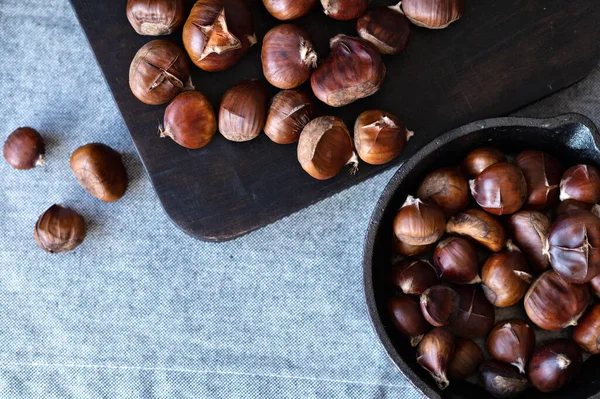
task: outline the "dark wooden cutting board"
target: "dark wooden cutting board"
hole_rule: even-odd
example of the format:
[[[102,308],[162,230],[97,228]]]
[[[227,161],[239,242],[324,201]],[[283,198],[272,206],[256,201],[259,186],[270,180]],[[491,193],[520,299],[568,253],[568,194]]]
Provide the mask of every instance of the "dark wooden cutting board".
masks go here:
[[[104,0],[71,0],[162,204],[173,221],[187,233],[202,240],[219,241],[233,238],[263,226],[366,179],[387,167],[396,166],[442,132],[474,120],[502,115],[578,81],[590,72],[600,58],[600,3],[595,0],[469,0],[465,17],[447,29],[438,32],[414,27],[407,49],[396,57],[385,57],[388,75],[381,90],[374,95],[337,110],[321,106],[318,113],[339,115],[351,128],[358,113],[371,108],[381,108],[399,115],[415,133],[406,150],[394,163],[381,167],[362,165],[353,177],[346,170],[330,181],[313,181],[296,162],[296,145],[281,146],[273,143],[264,135],[248,143],[230,143],[219,135],[205,148],[192,151],[179,147],[172,140],[159,138],[157,127],[166,106],[148,106],[137,100],[128,88],[128,71],[130,63],[137,50],[152,38],[137,36],[125,17],[126,0],[111,2]],[[262,78],[259,45],[253,47],[240,63],[225,72],[211,74],[195,69],[193,79],[196,88],[208,96],[217,110],[221,95],[232,85],[246,78]],[[311,14],[294,22],[308,28],[321,58],[327,54],[329,39],[338,33],[355,34],[355,22],[333,21],[316,8]],[[278,22],[266,12],[260,0],[250,0],[259,42],[267,31]],[[181,44],[180,32],[168,38]],[[373,6],[392,3],[374,0]],[[190,10],[194,0],[185,2]]]

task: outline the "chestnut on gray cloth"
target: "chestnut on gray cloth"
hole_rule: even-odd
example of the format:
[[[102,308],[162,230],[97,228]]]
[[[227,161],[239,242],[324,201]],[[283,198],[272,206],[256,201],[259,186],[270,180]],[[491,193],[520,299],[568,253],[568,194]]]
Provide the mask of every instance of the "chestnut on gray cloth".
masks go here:
[[[219,244],[199,242],[185,235],[169,221],[154,194],[125,127],[68,0],[0,0],[0,127],[2,142],[15,127],[29,125],[38,129],[47,141],[47,166],[19,173],[0,160],[0,370],[0,398],[112,398],[417,398],[422,396],[387,357],[371,327],[363,297],[361,260],[363,242],[373,207],[393,171],[389,171],[271,225],[232,242]],[[100,141],[124,153],[131,184],[123,199],[113,204],[102,203],[85,193],[69,170],[69,154],[80,145]],[[39,215],[56,202],[73,208],[84,216],[90,230],[83,244],[71,253],[56,255],[44,253],[33,241],[33,227]],[[517,114],[531,116],[551,116],[566,112],[581,112],[600,124],[600,68],[586,80]],[[125,7],[125,0],[111,6]]]

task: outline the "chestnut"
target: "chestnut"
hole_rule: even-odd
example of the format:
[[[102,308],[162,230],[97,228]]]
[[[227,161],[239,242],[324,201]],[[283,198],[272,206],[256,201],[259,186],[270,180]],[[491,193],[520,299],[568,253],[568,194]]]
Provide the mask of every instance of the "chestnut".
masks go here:
[[[317,98],[330,106],[339,107],[349,104],[357,100],[371,95],[378,91],[386,75],[386,68],[377,49],[369,42],[361,38],[347,36],[340,34],[330,40],[331,52],[319,65],[311,77],[311,87]]]
[[[551,226],[547,242],[547,249],[553,269],[567,281],[577,283],[583,283],[588,282],[600,273],[600,219],[590,212],[583,210],[574,210],[558,217]]]
[[[516,164],[522,171],[526,181],[528,194],[525,204],[528,208],[538,210],[545,210],[556,205],[559,200],[559,185],[564,170],[561,164],[557,159],[542,151],[528,150],[520,152],[515,159]]]
[[[600,354],[600,304],[594,304],[587,312],[584,316],[580,318],[577,325],[573,328],[573,340],[585,351],[591,354]]]
[[[310,12],[317,2],[317,0],[263,0],[264,6],[271,15],[280,20],[290,20],[302,17]]]
[[[439,327],[434,329],[425,335],[417,347],[417,363],[432,376],[440,389],[442,390],[448,387],[449,383],[447,375],[447,371],[450,363],[454,356],[455,348],[455,339],[451,331],[443,327]]]
[[[459,304],[456,318],[451,322],[450,327],[453,332],[458,336],[465,338],[476,338],[485,337],[494,326],[495,318],[495,309],[487,300],[481,288],[472,285],[455,286],[455,290],[459,298]]]
[[[97,143],[92,143],[77,148],[72,154],[70,160],[70,166],[80,185],[91,195],[96,198],[106,202],[114,202],[120,199],[124,195],[128,185],[128,178],[121,154],[105,144]]]
[[[266,111],[267,95],[266,89],[262,82],[255,80],[247,80],[235,85],[226,91],[221,100],[218,123],[219,132],[228,140],[236,142],[243,142],[251,140],[259,135],[265,125],[267,110]]]
[[[594,204],[587,203],[569,199],[560,202],[556,208],[555,212],[557,217],[570,211],[575,210],[586,210],[591,211]]]
[[[470,209],[452,217],[448,222],[446,228],[447,233],[466,236],[474,240],[483,245],[490,250],[494,252],[498,252],[503,248],[506,241],[506,234],[504,229],[500,223],[491,215],[479,209]]]
[[[519,168],[514,164],[506,162],[499,162],[488,167],[479,174],[475,179],[470,181],[471,193],[476,201],[482,208],[490,213],[497,215],[502,215],[514,213],[520,209],[524,203],[527,197],[527,185],[523,174]]]
[[[397,331],[402,335],[410,339],[411,346],[417,346],[424,336],[432,327],[425,319],[422,314],[419,303],[419,298],[414,296],[406,295],[401,295],[390,298],[388,302],[388,309],[392,323]]]
[[[447,375],[450,380],[464,380],[470,377],[476,373],[479,367],[484,360],[483,352],[477,344],[471,340],[460,338],[455,338],[455,348],[454,355],[447,368]]]
[[[21,127],[12,132],[6,139],[3,149],[3,155],[6,161],[12,168],[20,170],[25,170],[44,165],[45,145],[42,137],[37,130],[29,127]]]
[[[173,99],[176,95],[187,89],[193,89],[190,74],[190,64],[189,60],[179,46],[169,41],[158,39],[150,42],[143,46],[136,54],[130,66],[129,75],[129,83],[132,93],[141,101],[150,105],[158,105],[166,103]]]
[[[324,10],[325,14],[332,18],[339,20],[348,20],[355,19],[364,14],[370,1],[371,0],[320,0]]]
[[[435,243],[444,233],[446,225],[445,217],[441,209],[436,204],[427,204],[418,199],[409,195],[404,203],[396,215],[394,221],[394,230],[397,238],[401,241],[410,245],[427,245]]]
[[[183,2],[183,0],[128,0],[126,11],[127,17],[130,23],[137,33],[141,35],[156,36],[168,35],[179,29],[184,23],[186,17]]]
[[[445,280],[459,284],[472,284],[480,282],[478,263],[478,256],[475,246],[469,241],[460,237],[450,237],[437,244],[433,257],[434,263],[441,272],[442,276]]]
[[[449,167],[445,167],[436,170],[427,175],[418,188],[417,195],[424,201],[431,201],[439,205],[448,217],[452,216],[464,210],[468,207],[470,199],[469,185],[467,180],[462,174],[458,168]]]
[[[274,86],[281,89],[291,89],[299,86],[309,79],[312,70],[317,66],[317,54],[314,49],[308,32],[304,28],[291,24],[283,24],[275,27],[268,31],[264,37],[263,42],[261,56],[263,72],[266,79]]]
[[[500,399],[516,397],[528,387],[528,381],[515,367],[498,361],[493,359],[488,359],[482,363],[480,367],[479,384],[493,396]]]
[[[402,255],[407,256],[414,256],[423,254],[430,251],[434,249],[435,243],[427,245],[418,245],[416,246],[407,244],[397,239],[394,233],[393,239],[394,251]]]
[[[524,321],[514,319],[497,323],[490,333],[487,339],[487,349],[491,356],[499,361],[510,364],[518,368],[521,373],[525,375],[525,367],[535,348],[535,334],[533,328]]]
[[[407,258],[393,265],[391,272],[391,281],[394,287],[400,290],[405,294],[416,295],[421,295],[424,291],[430,287],[440,283],[440,278],[438,270],[430,263],[423,260]]]
[[[161,137],[170,137],[178,144],[186,148],[193,149],[197,149],[205,146],[212,140],[216,132],[217,126],[216,116],[209,100],[201,93],[197,91],[187,91],[180,94],[173,99],[165,111],[164,118],[164,125],[159,128]]]
[[[406,46],[408,41],[410,30],[410,24],[408,18],[403,14],[399,4],[391,6],[381,6],[369,11],[357,20],[357,29],[359,36],[373,44],[383,54],[394,55],[402,51]]]
[[[516,304],[523,298],[528,288],[532,281],[532,276],[528,265],[525,258],[519,250],[509,245],[509,250],[493,254],[485,262],[481,272],[482,286],[483,292],[490,303],[497,307],[508,307]]]
[[[441,29],[445,28],[460,18],[464,12],[465,8],[465,0],[403,0],[401,5],[404,13],[412,23],[417,26],[432,29]]]
[[[568,169],[564,174],[560,183],[560,201],[571,199],[583,202],[593,204],[600,202],[600,171],[595,167],[590,165],[580,164]]]
[[[540,212],[527,210],[520,210],[509,217],[508,221],[509,229],[517,245],[522,251],[528,261],[536,271],[542,271],[548,268],[550,261],[549,255],[545,249],[547,238],[550,230],[551,222],[549,218]]]
[[[351,173],[354,174],[358,167],[358,158],[354,150],[351,136],[345,124],[340,118],[332,116],[325,116],[314,119],[305,126],[299,138],[297,153],[299,162],[302,168],[311,176],[316,179],[325,180],[333,177],[338,174],[345,165],[351,165]]]
[[[600,297],[600,275],[591,280],[589,284],[595,296]]]
[[[265,134],[274,142],[280,144],[289,144],[297,142],[302,131],[314,116],[314,104],[310,97],[303,91],[294,89],[281,91],[273,97],[268,113],[264,130]]]
[[[474,150],[467,154],[461,166],[468,178],[473,178],[480,174],[485,169],[493,164],[505,161],[505,156],[503,152],[495,148],[487,147],[483,147]]]
[[[571,284],[565,281],[560,275],[553,271],[547,271],[540,276],[534,281],[525,295],[524,304],[525,310],[530,320],[539,327],[546,330],[559,330],[569,326],[576,325],[578,320],[587,307],[590,301],[590,293],[587,285]]]
[[[538,390],[546,393],[553,392],[561,388],[570,381],[578,374],[582,367],[583,359],[581,351],[577,345],[572,340],[564,339],[555,339],[539,346],[532,355],[528,368],[528,376],[533,386]]]
[[[224,71],[238,62],[252,45],[256,44],[256,37],[254,33],[254,26],[251,12],[244,0],[198,0],[193,7],[183,29],[183,44],[193,63],[201,69],[209,72]]]
[[[421,310],[426,320],[432,325],[437,327],[450,325],[456,318],[460,299],[456,291],[448,286],[440,285],[435,285],[427,289],[421,294],[420,301]]]
[[[83,217],[73,210],[58,204],[52,206],[39,217],[34,229],[34,237],[35,241],[40,248],[51,253],[60,253],[70,251],[80,245],[84,240],[86,233],[86,226]]]
[[[369,164],[376,165],[384,164],[391,161],[401,153],[409,140],[415,134],[406,128],[404,124],[401,120],[391,113],[379,110],[368,110],[359,115],[354,126],[354,142],[356,150],[361,159]]]

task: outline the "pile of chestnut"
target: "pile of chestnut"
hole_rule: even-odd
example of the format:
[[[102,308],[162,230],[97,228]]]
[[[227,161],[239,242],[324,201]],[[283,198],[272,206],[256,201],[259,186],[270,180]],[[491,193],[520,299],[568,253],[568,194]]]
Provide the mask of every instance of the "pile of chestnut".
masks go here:
[[[322,9],[329,17],[340,20],[357,20],[358,38],[341,34],[330,39],[330,54],[320,62],[307,30],[291,23],[280,24],[268,31],[262,41],[261,57],[263,74],[268,83],[282,90],[272,98],[269,106],[265,84],[259,80],[246,80],[235,85],[223,94],[217,116],[210,102],[200,91],[196,91],[191,80],[191,63],[206,72],[222,71],[234,66],[257,41],[251,11],[244,0],[197,0],[189,15],[185,15],[183,0],[127,0],[127,17],[135,31],[142,35],[159,36],[173,33],[183,26],[182,36],[185,51],[168,40],[154,40],[141,47],[130,65],[129,82],[133,94],[144,103],[154,105],[170,103],[165,112],[163,125],[158,128],[162,137],[170,137],[178,144],[189,149],[198,149],[207,145],[219,130],[223,137],[234,142],[244,142],[254,139],[263,131],[274,142],[280,144],[298,143],[297,157],[302,168],[312,177],[322,180],[334,177],[348,164],[355,172],[359,157],[366,163],[377,165],[389,162],[401,152],[412,134],[397,116],[381,110],[369,110],[358,116],[354,129],[354,138],[340,118],[333,116],[316,117],[313,97],[297,87],[309,81],[315,97],[329,106],[340,107],[376,93],[386,77],[386,68],[380,54],[397,55],[407,44],[411,22],[417,26],[433,29],[444,28],[461,17],[465,7],[465,0],[404,0],[396,5],[367,9],[370,0],[321,0]],[[288,21],[307,15],[316,5],[318,0],[263,0],[264,6],[277,20]]]
[[[442,390],[453,380],[467,379],[477,374],[481,385],[494,396],[500,398],[514,397],[531,385],[542,392],[555,392],[573,379],[582,367],[584,354],[600,354],[600,303],[590,305],[594,294],[600,296],[600,215],[597,204],[600,200],[600,171],[592,165],[578,164],[567,169],[554,157],[542,151],[525,150],[510,158],[497,148],[478,148],[468,154],[460,166],[440,168],[427,175],[421,182],[415,197],[409,195],[393,221],[395,262],[390,273],[392,293],[388,301],[389,315],[396,330],[416,347],[417,363],[431,374]],[[511,318],[496,321],[496,308],[509,308],[502,312]],[[547,339],[540,344],[542,334]],[[485,360],[484,351],[491,357]]]

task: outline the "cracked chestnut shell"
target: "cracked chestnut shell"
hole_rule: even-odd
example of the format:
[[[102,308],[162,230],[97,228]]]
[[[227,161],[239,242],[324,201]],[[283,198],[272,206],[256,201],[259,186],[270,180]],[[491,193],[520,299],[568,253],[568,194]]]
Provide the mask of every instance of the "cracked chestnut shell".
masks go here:
[[[450,217],[463,210],[469,205],[470,197],[469,185],[467,180],[457,167],[445,167],[436,170],[427,175],[419,187],[417,194],[423,201],[432,201],[438,205],[443,209],[446,216]]]
[[[407,258],[392,265],[391,276],[391,282],[393,286],[401,291],[405,294],[412,295],[421,295],[424,291],[430,287],[440,283],[440,278],[438,270],[432,264],[424,260]]]
[[[452,217],[448,222],[446,228],[447,232],[469,237],[494,252],[498,252],[503,248],[506,241],[506,232],[500,223],[491,215],[479,209],[470,209]]]
[[[378,91],[386,75],[386,68],[376,47],[369,42],[361,38],[348,36],[340,34],[331,39],[330,44],[331,49],[330,53],[319,65],[311,77],[311,87],[317,98],[330,106],[339,107],[349,104],[357,100],[371,95]]]
[[[355,147],[361,159],[369,164],[376,165],[384,164],[391,161],[403,151],[407,143],[414,133],[406,128],[403,122],[397,117],[389,112],[378,110],[368,110],[360,114],[355,123],[354,128],[354,139]]]
[[[312,100],[304,91],[294,89],[292,90],[285,90],[278,93],[272,99],[264,129],[265,134],[274,142],[280,144],[289,144],[297,142],[302,131],[307,124],[312,120],[314,113],[314,104]]]
[[[434,285],[425,290],[420,297],[420,304],[422,313],[426,320],[432,325],[438,327],[450,325],[456,318],[460,299],[456,291],[450,287],[442,285]]]
[[[380,6],[369,11],[357,20],[357,29],[359,36],[375,45],[382,54],[394,55],[402,51],[406,46],[408,41],[410,30],[410,24],[408,18],[401,12],[400,4],[389,6]]]
[[[527,189],[528,195],[525,204],[527,208],[538,210],[545,210],[556,205],[559,200],[559,185],[564,170],[561,164],[557,159],[542,151],[530,150],[520,152],[514,160],[523,173],[527,184]]]
[[[540,391],[546,393],[556,391],[572,380],[581,370],[583,363],[583,359],[581,351],[577,345],[572,340],[564,339],[555,339],[539,346],[535,351],[528,365],[528,376],[533,386]]]
[[[252,45],[256,44],[256,37],[254,33],[254,26],[251,12],[244,0],[199,0],[194,5],[183,29],[183,42],[186,50],[193,63],[201,69],[210,72],[222,71],[228,69],[239,61]]]
[[[35,167],[44,165],[45,145],[42,137],[37,130],[29,127],[21,127],[12,132],[6,139],[3,149],[3,155],[7,163],[15,169],[22,170],[27,170]]]
[[[560,183],[560,201],[571,199],[583,202],[593,204],[600,202],[600,171],[595,167],[590,165],[580,164],[568,169],[564,174]]]
[[[550,261],[549,255],[545,249],[546,243],[550,229],[551,223],[550,219],[542,213],[537,211],[521,210],[511,215],[508,221],[509,229],[517,245],[522,251],[528,261],[536,271],[540,272],[548,268]]]
[[[493,254],[487,259],[482,268],[481,277],[483,283],[482,288],[486,297],[490,303],[497,307],[508,307],[516,304],[523,298],[532,281],[532,276],[528,265],[522,253],[510,243],[509,250]]]
[[[495,309],[486,298],[481,288],[475,285],[462,285],[454,287],[459,299],[457,315],[450,325],[451,330],[458,336],[465,338],[476,338],[485,337],[493,327],[495,322]]]
[[[439,240],[445,232],[445,217],[442,210],[436,204],[427,204],[418,199],[409,195],[402,206],[397,213],[394,220],[394,231],[397,238],[401,241],[409,245],[420,246],[432,244]]]
[[[142,47],[136,54],[130,66],[129,75],[129,85],[134,95],[141,101],[150,105],[159,105],[168,102],[184,90],[193,89],[190,74],[190,63],[182,48],[169,41],[160,39],[151,41]]]
[[[527,185],[524,177],[519,167],[514,164],[506,162],[500,162],[492,165],[483,170],[475,179],[470,181],[471,194],[479,205],[488,212],[497,215],[502,215],[514,213],[520,209],[524,203],[527,197]]]
[[[299,18],[309,13],[319,0],[263,0],[264,6],[271,15],[280,20],[289,20]]]
[[[438,243],[434,252],[433,259],[435,265],[441,272],[443,279],[458,284],[472,284],[481,282],[479,274],[479,261],[477,251],[475,247],[471,242],[464,238],[458,237],[450,237]]]
[[[404,13],[412,23],[417,26],[432,29],[442,29],[447,27],[452,23],[458,20],[463,15],[465,8],[465,0],[403,0],[401,4]]]
[[[52,206],[41,215],[36,224],[34,230],[34,238],[38,246],[45,251],[52,253],[59,253],[71,251],[83,242],[86,234],[86,226],[83,217],[73,210],[58,204]]]
[[[183,0],[128,0],[126,11],[128,20],[137,33],[141,35],[154,36],[159,36],[171,34],[182,26],[186,17],[183,2]]]
[[[600,304],[595,304],[582,316],[573,330],[573,339],[585,352],[592,354],[600,354]]]
[[[236,142],[243,142],[251,140],[257,137],[263,129],[265,125],[267,114],[267,94],[265,86],[261,81],[255,80],[246,80],[235,85],[226,91],[221,100],[218,119],[218,127],[219,131],[226,139]]]
[[[488,336],[486,345],[490,355],[499,361],[510,364],[518,368],[521,373],[525,375],[525,368],[535,348],[535,334],[533,328],[525,322],[521,320],[514,319],[498,322]]]
[[[349,20],[357,18],[364,14],[369,4],[370,0],[320,0],[325,14],[333,19],[342,20]]]

